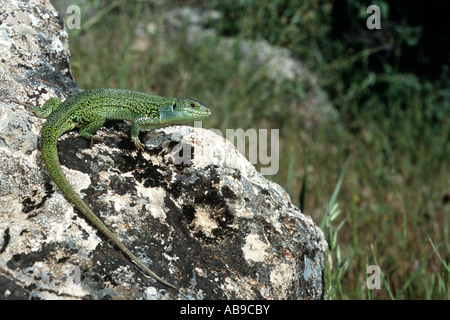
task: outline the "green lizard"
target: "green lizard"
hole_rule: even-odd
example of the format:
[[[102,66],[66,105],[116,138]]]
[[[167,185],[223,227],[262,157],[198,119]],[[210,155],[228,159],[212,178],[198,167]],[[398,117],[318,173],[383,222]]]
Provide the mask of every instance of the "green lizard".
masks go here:
[[[94,89],[81,92],[70,97],[63,102],[56,98],[49,99],[42,108],[30,107],[39,116],[47,119],[41,130],[40,144],[44,162],[51,177],[66,198],[97,228],[111,241],[133,262],[145,271],[149,276],[165,285],[178,290],[175,286],[160,278],[146,266],[115,236],[93,212],[74,190],[67,180],[61,168],[57,150],[57,140],[62,134],[75,128],[80,128],[78,136],[88,139],[104,140],[94,134],[104,125],[106,120],[126,120],[131,122],[131,138],[138,149],[143,150],[145,146],[139,140],[138,135],[141,128],[148,129],[170,123],[188,120],[201,119],[210,115],[210,110],[199,102],[188,98],[169,98],[156,96],[145,93],[119,89]]]

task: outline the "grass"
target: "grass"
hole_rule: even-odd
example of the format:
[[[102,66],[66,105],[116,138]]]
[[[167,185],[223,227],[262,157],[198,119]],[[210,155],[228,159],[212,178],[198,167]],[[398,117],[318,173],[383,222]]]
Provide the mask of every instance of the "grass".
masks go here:
[[[168,96],[189,96],[200,100],[212,108],[214,115],[203,124],[207,128],[249,128],[280,129],[280,170],[277,175],[270,177],[288,190],[293,200],[322,227],[329,240],[333,269],[327,269],[327,296],[336,299],[449,299],[450,273],[449,269],[450,247],[449,230],[450,204],[445,200],[450,192],[449,133],[449,92],[410,74],[400,74],[393,69],[386,69],[384,73],[357,73],[377,51],[364,49],[349,55],[341,47],[329,48],[325,45],[327,41],[326,18],[316,17],[318,1],[303,2],[294,17],[309,16],[301,30],[309,31],[299,40],[301,49],[289,48],[304,60],[309,67],[317,72],[321,85],[327,89],[339,115],[337,119],[324,121],[306,112],[308,83],[303,81],[277,81],[241,62],[243,56],[236,47],[225,54],[220,54],[220,37],[210,37],[187,45],[185,40],[188,35],[144,27],[159,25],[162,13],[169,9],[155,4],[147,5],[141,1],[116,1],[108,8],[93,14],[87,28],[70,31],[70,40],[72,71],[79,86],[83,88],[108,87],[122,87]],[[252,37],[253,19],[247,18],[239,25],[223,25],[218,27],[239,37]],[[380,290],[369,290],[366,285],[368,265],[378,265],[381,269],[382,285]],[[289,47],[299,27],[288,19],[282,29],[281,45]],[[334,49],[336,57],[331,60],[328,52]],[[245,28],[246,32],[239,32],[238,27]],[[273,12],[264,8],[260,12]]]

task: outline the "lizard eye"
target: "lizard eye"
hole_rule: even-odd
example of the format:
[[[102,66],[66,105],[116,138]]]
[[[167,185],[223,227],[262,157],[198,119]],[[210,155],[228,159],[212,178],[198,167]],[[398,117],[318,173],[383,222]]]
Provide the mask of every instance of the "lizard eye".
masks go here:
[[[190,107],[192,108],[196,108],[197,107],[194,103],[190,103]]]
[[[177,109],[176,108],[176,103],[174,103],[173,106],[173,110]]]

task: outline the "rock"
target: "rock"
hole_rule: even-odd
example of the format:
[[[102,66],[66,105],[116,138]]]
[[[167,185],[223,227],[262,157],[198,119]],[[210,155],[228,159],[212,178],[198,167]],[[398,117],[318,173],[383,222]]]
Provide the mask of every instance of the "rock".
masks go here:
[[[278,185],[266,179],[225,139],[208,130],[183,126],[173,126],[144,133],[141,139],[146,145],[146,152],[138,152],[128,137],[129,126],[123,123],[112,123],[100,132],[107,142],[96,144],[89,150],[87,140],[73,139],[74,133],[65,134],[59,141],[60,160],[70,183],[113,232],[145,263],[157,274],[182,289],[178,293],[146,277],[116,248],[108,244],[104,237],[73,209],[47,175],[38,147],[39,130],[44,122],[17,101],[39,105],[52,96],[64,98],[79,91],[70,73],[68,39],[62,23],[49,1],[8,3],[2,0],[0,32],[0,183],[0,299],[314,299],[324,298],[324,270],[327,245],[321,230],[292,204],[286,192]]]

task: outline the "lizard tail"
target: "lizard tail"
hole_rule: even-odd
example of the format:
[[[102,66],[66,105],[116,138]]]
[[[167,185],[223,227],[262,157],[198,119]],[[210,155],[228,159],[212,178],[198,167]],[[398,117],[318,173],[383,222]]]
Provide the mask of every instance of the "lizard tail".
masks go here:
[[[57,146],[57,138],[52,137],[48,138],[41,137],[41,149],[44,162],[50,176],[59,188],[67,200],[73,204],[85,217],[85,218],[97,228],[133,262],[146,272],[150,277],[159,282],[178,291],[176,287],[159,277],[146,266],[125,246],[91,210],[75,191],[66,178],[61,168],[58,155]]]

